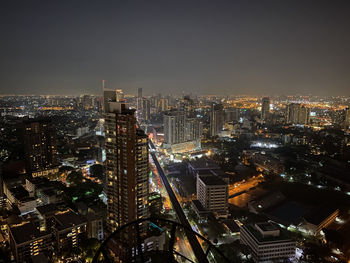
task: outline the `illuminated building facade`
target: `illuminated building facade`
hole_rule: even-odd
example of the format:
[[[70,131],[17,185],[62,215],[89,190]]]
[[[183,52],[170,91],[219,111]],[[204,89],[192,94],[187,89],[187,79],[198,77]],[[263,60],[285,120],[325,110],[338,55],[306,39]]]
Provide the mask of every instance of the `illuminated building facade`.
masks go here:
[[[299,124],[304,125],[309,124],[310,120],[310,109],[300,104],[294,103],[290,103],[292,104],[287,105],[286,114],[286,122],[288,123],[295,124]]]
[[[165,113],[163,118],[164,122],[164,141],[165,143],[170,145],[184,142],[185,140],[185,113],[181,111],[170,111],[170,112]]]
[[[220,133],[223,128],[224,124],[224,117],[225,115],[222,104],[213,104],[212,107],[210,115],[210,136],[215,137],[213,136],[217,136]]]
[[[262,100],[261,115],[261,119],[265,121],[268,116],[270,112],[270,99],[268,97],[264,97]]]
[[[57,163],[56,138],[56,133],[51,121],[43,119],[38,120],[25,120],[23,123],[23,136],[24,144],[26,155],[26,171],[34,177],[45,174],[45,171],[56,171]]]
[[[107,103],[105,104],[106,154],[107,197],[107,228],[109,232],[112,232],[121,226],[131,221],[147,217],[149,213],[148,205],[149,185],[148,176],[149,172],[148,137],[142,130],[138,129],[135,114],[135,110],[128,109],[124,103],[116,102],[116,97],[111,93],[104,93],[104,99]]]

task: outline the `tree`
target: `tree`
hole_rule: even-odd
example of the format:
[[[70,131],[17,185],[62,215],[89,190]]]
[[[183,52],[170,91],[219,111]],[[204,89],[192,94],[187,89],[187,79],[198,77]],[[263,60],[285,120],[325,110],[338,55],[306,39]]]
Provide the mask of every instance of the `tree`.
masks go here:
[[[77,185],[81,184],[84,178],[83,177],[82,173],[79,171],[80,172],[74,171],[72,171],[67,177],[66,179],[68,183],[73,185]]]
[[[90,167],[90,176],[92,177],[96,177],[102,180],[104,175],[104,167],[102,165],[98,164],[95,164]]]

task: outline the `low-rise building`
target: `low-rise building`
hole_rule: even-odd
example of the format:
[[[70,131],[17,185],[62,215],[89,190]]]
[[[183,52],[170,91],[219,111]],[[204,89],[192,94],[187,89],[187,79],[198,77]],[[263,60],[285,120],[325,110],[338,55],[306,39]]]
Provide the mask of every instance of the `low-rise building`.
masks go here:
[[[4,193],[6,196],[8,200],[13,206],[17,206],[21,214],[24,214],[34,210],[37,204],[36,199],[36,198],[30,196],[30,195],[26,189],[21,185],[17,185],[10,188],[10,186],[5,183],[4,186]]]
[[[65,249],[69,249],[73,247],[77,247],[80,241],[84,238],[86,238],[87,225],[87,221],[81,216],[77,214],[70,209],[66,209],[68,210],[56,212],[54,216],[54,223],[53,230],[55,237],[55,241],[58,251],[61,251]]]
[[[99,240],[103,240],[104,236],[103,226],[103,222],[102,217],[98,215],[92,211],[89,211],[86,217],[87,219],[87,234],[88,238],[94,238]]]
[[[33,223],[23,223],[23,224],[11,226],[9,229],[9,234],[10,246],[13,254],[15,258],[16,262],[23,262],[33,256],[36,256],[42,253],[47,253],[52,246],[52,234],[48,231],[40,231],[39,227],[34,225]]]
[[[277,226],[271,223],[264,222],[260,223],[246,225],[242,225],[240,230],[240,234],[241,242],[242,243],[250,247],[252,251],[254,261],[260,263],[266,263],[295,257],[296,249],[296,242],[289,238],[287,231],[281,229]]]
[[[206,209],[214,213],[219,217],[228,217],[228,183],[216,176],[197,176],[197,198],[203,206]]]

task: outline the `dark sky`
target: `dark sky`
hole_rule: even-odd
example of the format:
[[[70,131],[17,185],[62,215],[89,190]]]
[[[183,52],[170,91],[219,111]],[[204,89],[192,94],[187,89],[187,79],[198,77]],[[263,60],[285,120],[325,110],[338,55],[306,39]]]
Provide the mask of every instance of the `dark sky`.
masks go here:
[[[350,1],[327,1],[289,0],[264,1],[260,0],[228,1],[163,0],[159,1],[123,1],[51,0],[35,1],[2,0],[0,6],[0,93],[37,94],[99,94],[102,79],[107,79],[110,88],[122,88],[128,93],[134,93],[141,86],[146,94],[158,93],[169,94],[191,93],[200,94],[247,94],[268,95],[281,94],[350,95]]]

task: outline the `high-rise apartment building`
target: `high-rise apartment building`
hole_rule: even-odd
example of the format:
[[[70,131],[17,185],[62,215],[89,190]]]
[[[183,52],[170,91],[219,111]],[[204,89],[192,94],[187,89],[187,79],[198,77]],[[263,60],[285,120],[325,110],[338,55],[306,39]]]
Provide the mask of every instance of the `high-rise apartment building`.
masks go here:
[[[224,124],[224,112],[222,104],[213,104],[212,107],[210,114],[210,136],[212,136],[213,137],[218,135],[222,129]]]
[[[47,119],[28,119],[23,122],[23,139],[24,147],[26,155],[26,167],[27,173],[31,174],[33,177],[37,176],[46,175],[58,171],[57,164],[56,137],[56,132],[53,126],[51,121]]]
[[[239,119],[239,109],[233,108],[227,108],[229,109],[225,109],[225,120],[226,124],[228,122],[238,121]]]
[[[310,109],[305,107],[300,104],[294,103],[290,103],[292,104],[287,105],[286,114],[286,121],[287,123],[296,124],[301,124],[305,125],[309,123],[310,119]]]
[[[185,141],[191,141],[200,140],[202,136],[202,129],[203,131],[202,123],[196,118],[186,118],[185,121]]]
[[[172,111],[165,113],[163,117],[164,123],[164,142],[171,145],[174,144],[181,143],[185,141],[185,113],[181,111]]]
[[[166,98],[161,98],[159,102],[159,111],[163,112],[168,110],[169,106],[169,100]]]
[[[122,90],[121,89],[117,89],[119,90],[116,90],[116,100],[117,102],[121,102],[124,98],[124,94]]]
[[[104,109],[105,117],[106,143],[105,145],[106,151],[107,201],[107,226],[109,233],[115,230],[119,227],[131,221],[141,218],[146,218],[149,214],[148,209],[149,181],[148,182],[149,168],[148,143],[148,137],[143,131],[138,128],[135,114],[135,110],[128,109],[125,103],[116,102],[116,97],[109,93],[104,93],[104,101],[108,102]]]
[[[150,119],[150,109],[151,107],[150,100],[146,98],[137,98],[137,117],[138,121],[149,121]]]
[[[264,97],[262,100],[261,115],[261,119],[265,121],[268,116],[270,112],[270,99],[268,97]]]
[[[138,98],[142,98],[143,94],[142,93],[142,88],[138,88],[138,92],[137,96]]]
[[[350,112],[349,108],[346,108],[342,110],[338,110],[334,112],[332,117],[333,125],[340,128],[345,129],[349,128],[350,124]]]

